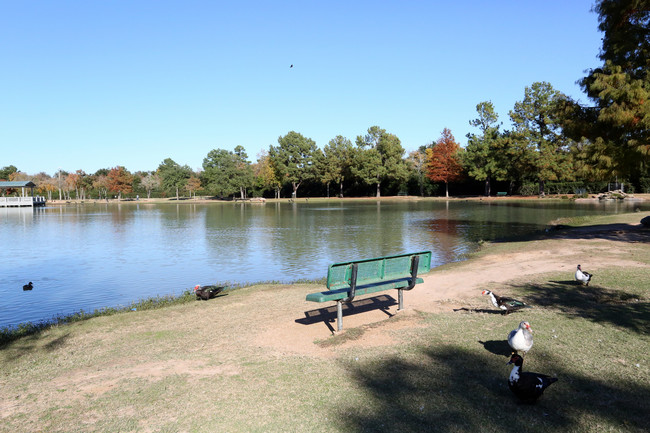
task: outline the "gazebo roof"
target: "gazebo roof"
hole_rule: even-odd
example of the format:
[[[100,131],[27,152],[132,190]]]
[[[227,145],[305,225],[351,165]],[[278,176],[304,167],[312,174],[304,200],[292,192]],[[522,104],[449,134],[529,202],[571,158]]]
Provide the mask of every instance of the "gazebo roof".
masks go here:
[[[34,182],[29,181],[0,181],[0,188],[6,189],[9,188],[33,188],[37,186],[33,183]]]

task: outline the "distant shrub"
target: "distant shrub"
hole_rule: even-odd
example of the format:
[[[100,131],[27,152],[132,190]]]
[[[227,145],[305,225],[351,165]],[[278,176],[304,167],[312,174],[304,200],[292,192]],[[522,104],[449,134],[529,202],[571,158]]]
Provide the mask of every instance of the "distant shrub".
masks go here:
[[[527,183],[522,185],[519,189],[519,194],[522,195],[526,196],[535,195],[539,192],[539,188],[538,184],[532,183]]]
[[[640,178],[639,182],[640,188],[640,192],[643,193],[650,193],[650,178],[646,177],[644,178]]]

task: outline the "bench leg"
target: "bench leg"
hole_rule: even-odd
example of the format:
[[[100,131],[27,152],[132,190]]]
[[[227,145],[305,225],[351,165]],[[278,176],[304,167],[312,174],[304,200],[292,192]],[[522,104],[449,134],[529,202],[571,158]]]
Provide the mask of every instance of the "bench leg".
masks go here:
[[[404,310],[403,309],[403,291],[402,289],[398,289],[398,311]]]
[[[337,301],[337,330],[338,332],[342,331],[342,301]]]

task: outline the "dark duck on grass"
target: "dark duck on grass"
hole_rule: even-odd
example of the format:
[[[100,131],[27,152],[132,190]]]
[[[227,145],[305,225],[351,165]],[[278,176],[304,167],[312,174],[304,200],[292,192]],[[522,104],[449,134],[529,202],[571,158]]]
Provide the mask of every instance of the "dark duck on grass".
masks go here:
[[[545,389],[559,379],[543,374],[523,371],[523,358],[517,354],[513,354],[507,365],[514,364],[508,380],[509,388],[522,402],[532,404],[542,395]]]
[[[23,285],[23,289],[24,291],[28,291],[33,289],[33,284],[34,283],[30,282],[26,285]]]
[[[499,296],[495,294],[489,290],[483,290],[481,294],[489,296],[492,303],[495,307],[501,309],[503,314],[508,314],[511,312],[516,311],[523,308],[533,308],[521,301],[511,298]]]
[[[583,285],[588,286],[589,283],[593,276],[594,275],[584,271],[582,271],[581,266],[582,265],[578,264],[577,269],[575,273],[575,277],[576,281],[577,281]]]
[[[508,343],[515,353],[523,352],[524,355],[532,348],[533,344],[533,340],[532,329],[530,325],[527,321],[522,321],[517,329],[511,331],[508,336]]]
[[[208,300],[215,297],[226,287],[222,286],[204,286],[196,285],[194,288],[194,292],[197,298],[203,300]]]

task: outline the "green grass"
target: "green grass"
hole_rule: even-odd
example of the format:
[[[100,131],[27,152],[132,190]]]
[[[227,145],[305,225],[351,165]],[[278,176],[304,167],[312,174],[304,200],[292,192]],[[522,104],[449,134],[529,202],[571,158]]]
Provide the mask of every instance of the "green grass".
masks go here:
[[[27,322],[12,326],[0,327],[0,349],[5,345],[18,339],[34,335],[53,327],[69,324],[94,318],[119,314],[127,314],[131,312],[152,310],[196,301],[196,296],[189,289],[177,296],[173,295],[160,295],[134,301],[125,306],[103,307],[90,312],[82,310],[66,315],[60,315],[38,322]],[[265,282],[249,283],[243,284],[227,282],[216,284],[226,286],[229,292],[239,289],[256,285],[283,284],[278,281],[267,281]],[[292,282],[292,284],[325,284],[325,278],[319,279],[302,279]]]
[[[56,316],[51,319],[41,321],[36,323],[30,322],[21,323],[16,326],[8,326],[0,328],[0,349],[5,345],[18,339],[31,336],[53,327],[84,321],[97,317],[110,316],[117,314],[123,314],[135,311],[143,311],[168,307],[174,305],[187,303],[195,300],[195,295],[189,291],[186,291],[178,296],[166,295],[153,297],[135,301],[126,306],[109,307],[105,307],[89,312],[82,310],[69,314]]]

